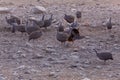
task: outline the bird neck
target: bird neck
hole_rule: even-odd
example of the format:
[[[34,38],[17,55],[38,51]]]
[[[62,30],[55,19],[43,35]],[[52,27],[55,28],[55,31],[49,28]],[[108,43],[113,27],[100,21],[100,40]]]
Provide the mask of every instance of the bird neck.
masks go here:
[[[111,16],[109,19],[109,23],[111,23]]]

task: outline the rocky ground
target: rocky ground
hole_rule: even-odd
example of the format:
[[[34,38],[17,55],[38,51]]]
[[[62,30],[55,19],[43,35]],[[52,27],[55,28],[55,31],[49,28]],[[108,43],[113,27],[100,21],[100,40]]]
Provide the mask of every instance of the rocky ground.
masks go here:
[[[48,13],[52,13],[54,14],[54,18],[58,20],[62,19],[64,13],[70,14],[74,15],[76,10],[78,10],[82,11],[82,21],[79,23],[80,33],[85,36],[85,38],[81,40],[75,41],[74,45],[70,44],[70,47],[67,47],[60,44],[61,43],[56,40],[56,26],[54,23],[48,30],[44,31],[43,32],[43,36],[38,40],[28,42],[28,36],[20,33],[18,32],[14,34],[9,31],[4,30],[4,27],[10,27],[5,21],[4,17],[10,15],[8,14],[1,14],[0,29],[0,80],[119,80],[120,78],[120,59],[119,61],[120,52],[119,54],[120,48],[120,33],[119,35],[120,29],[120,1],[118,0],[58,0],[24,0],[0,0],[0,7],[9,7],[13,8],[12,14],[16,15],[24,19],[26,15],[38,17],[42,15],[40,15],[31,13],[31,9],[34,5],[38,5],[43,6],[48,10]],[[105,64],[100,60],[96,57],[95,53],[93,50],[94,48],[98,49],[99,52],[106,51],[112,52],[114,59],[113,61],[109,61]],[[106,29],[106,27],[102,26],[102,23],[111,16],[112,17],[113,27],[112,31],[110,34]]]

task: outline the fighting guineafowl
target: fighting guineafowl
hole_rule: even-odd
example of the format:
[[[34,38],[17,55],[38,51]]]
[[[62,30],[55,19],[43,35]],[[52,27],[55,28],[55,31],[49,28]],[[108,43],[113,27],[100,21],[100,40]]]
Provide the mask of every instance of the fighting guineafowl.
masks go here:
[[[111,53],[109,52],[104,52],[98,53],[96,49],[93,49],[95,52],[97,56],[100,60],[104,60],[105,63],[107,60],[113,60],[113,57]]]

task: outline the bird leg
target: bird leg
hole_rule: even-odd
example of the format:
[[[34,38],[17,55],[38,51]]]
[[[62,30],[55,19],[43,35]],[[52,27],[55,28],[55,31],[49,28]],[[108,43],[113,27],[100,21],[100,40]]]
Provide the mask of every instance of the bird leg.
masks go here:
[[[81,18],[77,18],[77,21],[80,22],[81,22]]]
[[[104,66],[106,64],[106,60],[104,60]]]

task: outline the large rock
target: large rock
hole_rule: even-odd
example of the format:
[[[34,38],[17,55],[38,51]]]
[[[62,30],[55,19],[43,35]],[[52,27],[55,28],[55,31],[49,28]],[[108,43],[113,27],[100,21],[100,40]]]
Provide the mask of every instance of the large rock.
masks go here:
[[[46,8],[45,8],[41,6],[35,6],[32,10],[34,14],[38,14],[45,13],[47,12]]]
[[[4,7],[0,7],[0,14],[9,13],[11,13],[11,9],[9,8]]]

